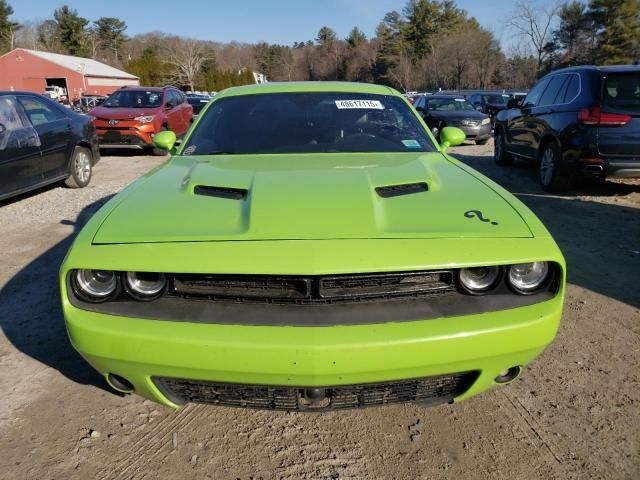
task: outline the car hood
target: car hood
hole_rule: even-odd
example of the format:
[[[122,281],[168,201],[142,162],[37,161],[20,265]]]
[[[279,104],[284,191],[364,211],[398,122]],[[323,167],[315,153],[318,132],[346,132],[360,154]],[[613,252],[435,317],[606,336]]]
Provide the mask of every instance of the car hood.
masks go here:
[[[306,154],[192,157],[174,157],[168,164],[143,178],[121,194],[119,200],[99,227],[93,239],[94,244],[246,240],[425,238],[498,237],[531,237],[532,233],[517,211],[500,195],[477,177],[440,153],[360,154]],[[413,190],[409,184],[421,184]]]
[[[118,108],[104,107],[100,106],[93,109],[88,112],[93,117],[104,119],[119,119],[117,120],[133,119],[140,116],[156,115],[161,110],[158,108]]]

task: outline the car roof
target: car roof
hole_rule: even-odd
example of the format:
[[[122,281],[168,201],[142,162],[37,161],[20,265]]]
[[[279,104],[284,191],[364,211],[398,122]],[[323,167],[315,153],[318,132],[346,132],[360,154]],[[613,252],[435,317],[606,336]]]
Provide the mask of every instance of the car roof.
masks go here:
[[[302,81],[298,82],[271,82],[262,84],[233,87],[223,90],[216,95],[216,98],[231,96],[274,93],[295,93],[332,92],[362,94],[368,94],[391,95],[403,98],[401,94],[392,88],[380,85],[350,82],[329,82]]]
[[[427,97],[424,97],[428,100],[437,99],[465,99],[465,95],[446,94],[442,94],[440,95],[431,95]]]
[[[550,74],[552,74],[563,72],[595,71],[599,72],[610,73],[640,72],[640,65],[609,65],[605,66],[589,65],[578,66],[568,67],[552,71]]]
[[[123,86],[116,91],[121,90],[142,91],[150,91],[161,92],[167,88],[175,88],[173,87],[156,87],[136,86]]]

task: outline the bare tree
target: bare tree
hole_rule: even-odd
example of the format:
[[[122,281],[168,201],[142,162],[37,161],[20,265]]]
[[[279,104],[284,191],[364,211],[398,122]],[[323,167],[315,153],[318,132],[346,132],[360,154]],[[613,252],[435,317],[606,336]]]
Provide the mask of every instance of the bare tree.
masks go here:
[[[547,7],[542,7],[530,1],[524,0],[519,0],[516,5],[512,14],[507,23],[508,27],[512,29],[516,36],[527,38],[536,55],[538,72],[540,70],[547,54],[546,46],[551,41],[552,37],[553,24],[558,15],[561,5],[557,4]]]
[[[168,37],[164,43],[164,47],[167,57],[167,63],[171,64],[174,68],[173,77],[175,81],[188,85],[191,91],[195,91],[195,86],[196,78],[200,71],[204,63],[208,58],[208,46],[206,42],[178,37]]]

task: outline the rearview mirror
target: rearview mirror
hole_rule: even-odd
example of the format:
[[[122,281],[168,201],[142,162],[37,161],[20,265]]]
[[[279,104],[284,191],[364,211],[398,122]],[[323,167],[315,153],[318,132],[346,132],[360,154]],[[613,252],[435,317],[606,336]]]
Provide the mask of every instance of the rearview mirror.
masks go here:
[[[440,151],[444,152],[450,147],[459,145],[463,143],[465,139],[465,133],[461,129],[454,127],[444,127],[440,134]]]
[[[172,131],[163,131],[156,134],[153,138],[153,142],[155,147],[159,149],[169,151],[173,148],[176,143],[176,134]]]

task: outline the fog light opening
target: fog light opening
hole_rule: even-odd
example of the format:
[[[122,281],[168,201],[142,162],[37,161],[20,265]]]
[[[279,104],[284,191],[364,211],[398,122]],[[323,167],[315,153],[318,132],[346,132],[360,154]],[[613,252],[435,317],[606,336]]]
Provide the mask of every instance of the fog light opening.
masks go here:
[[[521,370],[521,366],[515,366],[501,372],[494,380],[497,383],[501,384],[508,383],[512,381],[519,376]]]
[[[126,394],[133,393],[134,387],[132,383],[123,377],[115,374],[109,373],[107,376],[107,381],[111,387],[120,392]]]

